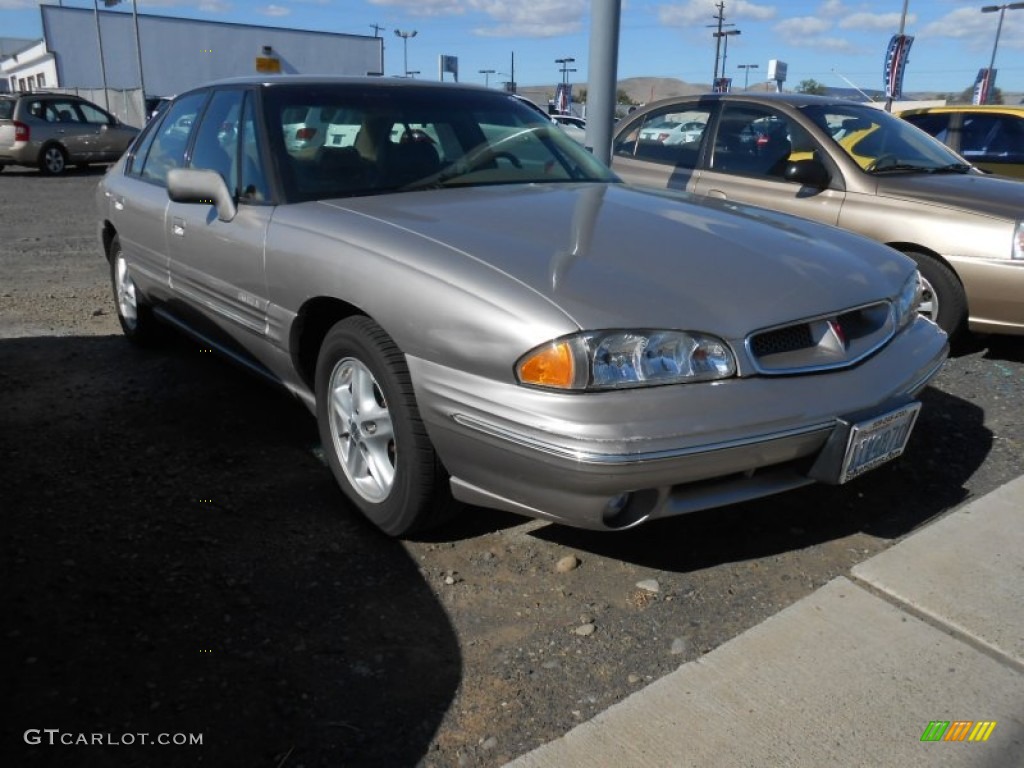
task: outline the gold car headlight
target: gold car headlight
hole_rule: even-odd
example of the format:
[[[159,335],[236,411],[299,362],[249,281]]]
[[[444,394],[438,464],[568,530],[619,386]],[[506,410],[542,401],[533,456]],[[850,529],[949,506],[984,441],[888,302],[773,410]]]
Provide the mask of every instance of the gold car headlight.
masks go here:
[[[566,390],[585,391],[618,389],[717,380],[732,377],[736,372],[735,357],[726,342],[709,334],[664,330],[619,330],[582,333],[554,340],[531,350],[516,363],[516,377],[521,384]]]

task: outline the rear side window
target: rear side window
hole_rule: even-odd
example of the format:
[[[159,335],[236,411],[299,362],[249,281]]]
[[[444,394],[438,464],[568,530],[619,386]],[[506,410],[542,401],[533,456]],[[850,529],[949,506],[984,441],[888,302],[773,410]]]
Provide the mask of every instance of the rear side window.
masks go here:
[[[182,97],[171,106],[159,126],[144,158],[141,158],[141,168],[139,176],[163,184],[170,169],[183,167],[185,150],[202,106],[207,96],[207,92],[198,92]],[[136,163],[140,160],[137,156]]]
[[[78,107],[86,122],[91,124],[106,125],[112,124],[113,120],[109,114],[98,108],[88,103],[80,102]]]
[[[0,99],[0,119],[7,120],[12,120],[15,102],[13,100],[5,99]]]
[[[964,157],[978,161],[995,161],[1012,159],[1013,162],[1021,162],[1024,157],[1024,120],[1008,115],[986,114],[964,114],[961,140],[961,153]]]
[[[710,107],[682,104],[678,104],[648,114],[624,133],[613,149],[615,155],[667,165],[681,169],[694,169],[698,161],[700,148],[710,117]]]

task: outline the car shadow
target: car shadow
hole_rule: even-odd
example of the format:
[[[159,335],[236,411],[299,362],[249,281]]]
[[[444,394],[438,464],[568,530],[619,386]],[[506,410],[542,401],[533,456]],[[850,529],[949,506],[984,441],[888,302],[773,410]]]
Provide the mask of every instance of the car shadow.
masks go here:
[[[182,341],[148,352],[113,336],[0,339],[0,464],[3,480],[6,671],[3,685],[12,708],[8,724],[19,740],[17,759],[8,751],[10,765],[93,766],[415,765],[426,753],[462,679],[462,660],[456,634],[444,610],[401,545],[377,533],[345,508],[333,480],[311,451],[317,440],[315,422],[298,402]],[[201,737],[202,745],[143,746],[145,739]],[[80,746],[59,746],[67,738]]]
[[[35,168],[24,166],[5,166],[0,177],[35,177],[59,179],[67,176],[86,177],[92,176],[101,177],[107,172],[109,164],[92,164],[85,166],[78,166],[69,164],[63,174],[51,177]]]
[[[982,410],[969,402],[929,387],[920,395],[924,406],[904,456],[844,486],[816,485],[759,500],[652,522],[631,530],[614,533],[580,530],[552,525],[534,530],[531,535],[543,540],[593,554],[669,572],[690,572],[722,564],[777,555],[846,537],[860,532],[886,539],[896,539],[964,501],[968,494],[964,485],[983,462],[992,447],[993,435],[984,425]]]

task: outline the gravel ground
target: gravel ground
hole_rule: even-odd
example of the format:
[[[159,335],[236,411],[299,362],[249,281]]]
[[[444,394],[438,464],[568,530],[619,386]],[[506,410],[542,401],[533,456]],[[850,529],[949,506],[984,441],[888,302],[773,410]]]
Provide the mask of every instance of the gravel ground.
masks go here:
[[[171,338],[163,348],[142,352],[121,339],[96,238],[92,197],[99,171],[77,172],[55,180],[9,169],[0,175],[0,500],[6,523],[2,562],[6,599],[4,688],[15,709],[4,732],[11,766],[496,766],[554,737],[759,622],[953,507],[1024,472],[1024,338],[974,337],[960,349],[923,397],[925,406],[905,457],[841,488],[819,487],[612,534],[578,531],[475,508],[433,538],[402,542],[383,539],[352,513],[319,460],[315,422],[298,403],[184,340]],[[102,732],[106,743],[70,746],[24,743],[26,729],[60,729],[65,741]],[[202,746],[142,745],[142,734],[202,734]]]

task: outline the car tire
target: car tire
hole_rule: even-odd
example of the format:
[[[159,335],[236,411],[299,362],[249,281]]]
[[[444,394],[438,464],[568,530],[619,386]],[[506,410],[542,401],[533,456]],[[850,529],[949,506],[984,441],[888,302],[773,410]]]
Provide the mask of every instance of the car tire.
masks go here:
[[[353,316],[336,323],[325,336],[316,365],[315,384],[318,423],[321,440],[330,468],[343,491],[367,519],[389,536],[403,536],[438,526],[458,509],[449,491],[448,476],[434,451],[417,407],[410,374],[402,352],[382,328],[366,316]]]
[[[152,315],[151,309],[140,297],[136,286],[132,278],[118,238],[116,235],[112,240],[108,252],[116,311],[124,336],[133,343],[143,346],[151,344],[157,337],[157,321]]]
[[[952,339],[964,329],[967,317],[967,300],[963,287],[954,272],[944,263],[926,254],[915,252],[905,253],[916,262],[922,279],[923,289],[921,313],[937,324]]]
[[[67,154],[63,147],[58,144],[48,144],[43,147],[40,153],[38,166],[40,171],[45,175],[56,176],[64,173],[67,168]]]

